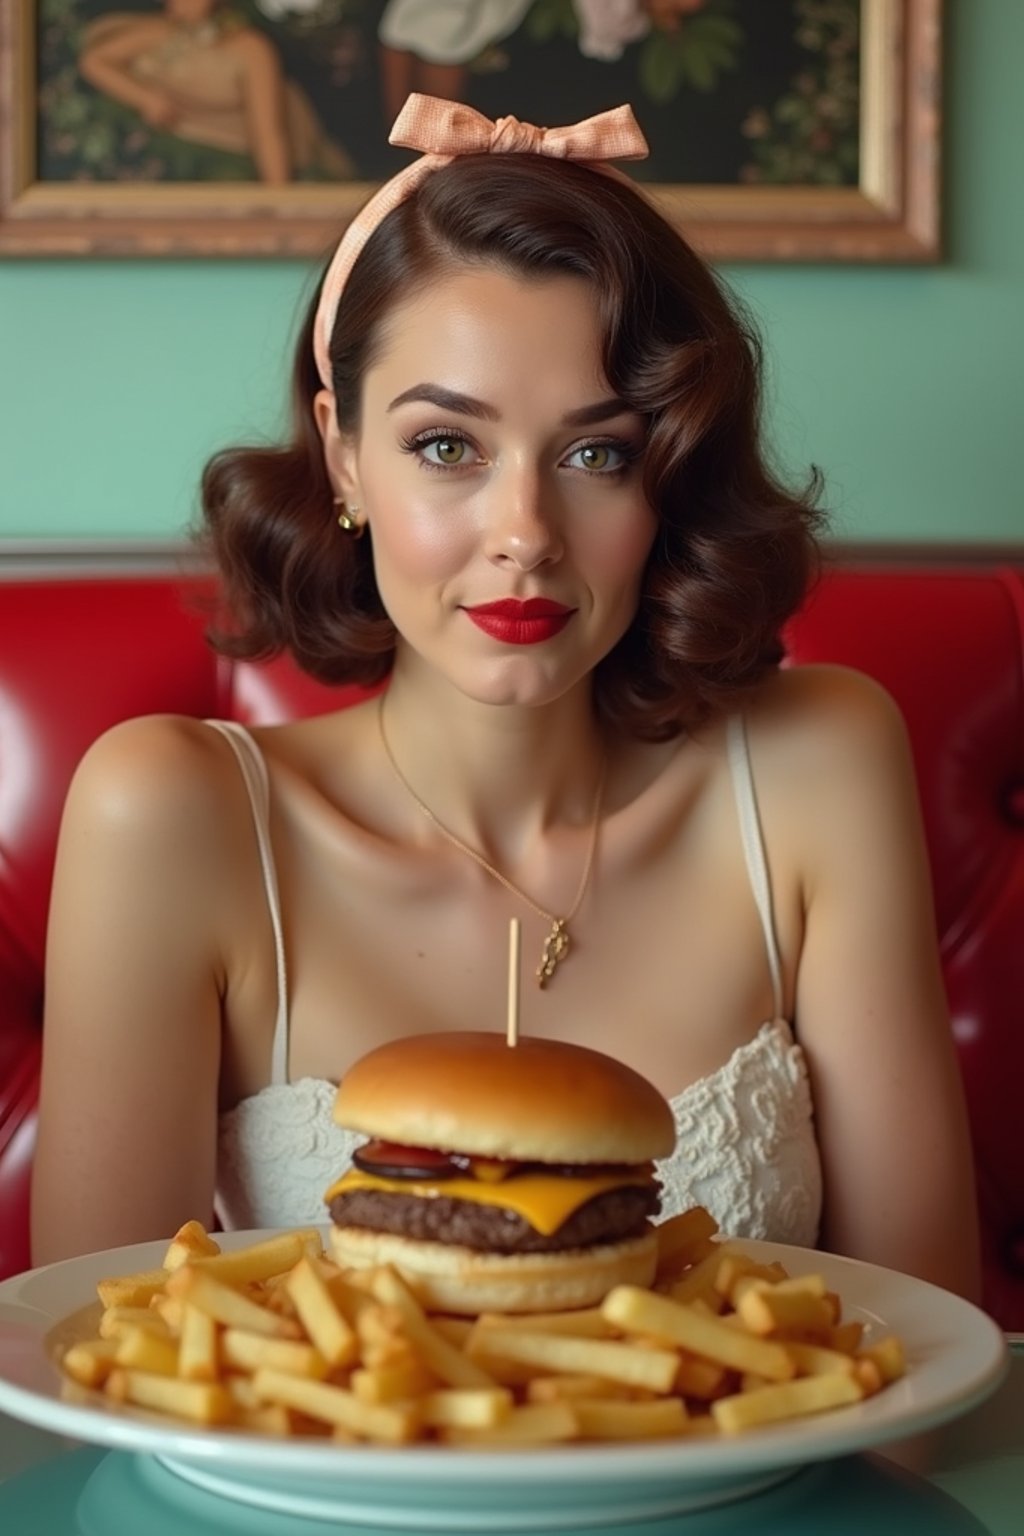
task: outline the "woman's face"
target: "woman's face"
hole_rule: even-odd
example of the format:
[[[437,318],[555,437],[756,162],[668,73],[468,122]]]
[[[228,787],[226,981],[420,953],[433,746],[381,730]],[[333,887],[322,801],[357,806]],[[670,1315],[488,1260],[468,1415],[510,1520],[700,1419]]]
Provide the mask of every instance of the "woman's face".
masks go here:
[[[615,396],[602,371],[600,328],[591,286],[571,276],[529,281],[484,266],[440,278],[390,313],[376,360],[365,375],[360,426],[351,439],[326,436],[336,486],[369,523],[378,590],[399,635],[397,665],[413,651],[470,697],[490,703],[543,704],[577,684],[617,642],[632,620],[657,521],[641,487],[645,421]]]

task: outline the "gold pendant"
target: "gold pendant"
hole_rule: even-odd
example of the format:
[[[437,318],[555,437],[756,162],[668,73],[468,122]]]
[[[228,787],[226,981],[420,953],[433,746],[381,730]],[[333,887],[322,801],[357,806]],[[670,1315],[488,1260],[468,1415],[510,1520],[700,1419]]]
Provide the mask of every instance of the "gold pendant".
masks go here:
[[[559,918],[554,920],[552,927],[544,942],[541,962],[536,974],[539,987],[543,990],[554,973],[559,963],[563,961],[570,949],[570,938],[563,919]]]

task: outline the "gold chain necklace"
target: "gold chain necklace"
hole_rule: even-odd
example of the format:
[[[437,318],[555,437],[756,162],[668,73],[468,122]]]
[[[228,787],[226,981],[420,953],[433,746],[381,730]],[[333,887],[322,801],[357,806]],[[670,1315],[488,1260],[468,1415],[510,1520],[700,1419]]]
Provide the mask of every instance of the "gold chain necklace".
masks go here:
[[[552,925],[545,939],[539,966],[535,974],[539,988],[544,989],[553,976],[557,967],[568,955],[571,944],[569,925],[579,910],[588,887],[596,851],[607,764],[606,758],[602,762],[593,804],[588,852],[575,898],[565,916],[560,916],[544,908],[488,861],[475,849],[446,827],[412,787],[395,760],[384,728],[383,695],[378,710],[378,728],[385,755],[395,776],[414,803],[446,840],[481,867],[487,873]]]

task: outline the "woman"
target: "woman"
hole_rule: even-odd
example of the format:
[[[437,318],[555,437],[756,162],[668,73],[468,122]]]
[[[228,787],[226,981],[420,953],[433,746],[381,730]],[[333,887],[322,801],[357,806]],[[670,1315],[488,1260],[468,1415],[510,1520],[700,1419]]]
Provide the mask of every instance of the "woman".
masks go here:
[[[354,171],[349,156],[326,135],[306,94],[284,74],[280,57],[271,39],[217,0],[166,0],[162,13],[109,12],[84,27],[79,64],[81,75],[98,90],[138,112],[149,126],[206,149],[251,160],[253,178],[278,186],[306,173],[329,179],[350,179]]]
[[[934,942],[927,870],[905,731],[890,698],[861,675],[834,668],[779,669],[779,628],[800,602],[814,567],[815,508],[769,472],[758,440],[758,345],[714,275],[608,160],[644,152],[628,108],[552,132],[414,96],[391,137],[429,151],[379,193],[340,242],[298,346],[292,443],[218,455],[204,477],[207,525],[238,619],[222,646],[240,656],[287,648],[321,679],[389,683],[382,694],[326,716],[238,736],[210,723],[161,716],[116,727],[85,756],[68,797],[52,903],[41,1127],[34,1195],[36,1260],[165,1234],[218,1199],[227,1222],[263,1225],[314,1218],[345,1139],[331,1123],[334,1081],[382,1040],[424,1029],[500,1027],[508,919],[519,916],[532,977],[522,991],[521,1030],[602,1048],[645,1073],[673,1100],[681,1140],[663,1171],[667,1211],[701,1200],[730,1231],[821,1246],[918,1274],[971,1295],[978,1285],[970,1154]]]

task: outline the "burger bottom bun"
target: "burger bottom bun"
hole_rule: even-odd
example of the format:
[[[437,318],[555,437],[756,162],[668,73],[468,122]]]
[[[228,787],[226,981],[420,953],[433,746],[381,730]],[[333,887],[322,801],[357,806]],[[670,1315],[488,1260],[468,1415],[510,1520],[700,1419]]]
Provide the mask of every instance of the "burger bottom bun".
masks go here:
[[[340,1266],[354,1269],[390,1264],[407,1280],[425,1307],[444,1313],[474,1315],[487,1311],[526,1313],[589,1307],[600,1303],[612,1287],[619,1284],[651,1285],[657,1264],[657,1246],[654,1232],[627,1241],[547,1254],[496,1255],[438,1242],[409,1240],[393,1234],[352,1227],[334,1227],[328,1235],[333,1257]]]

